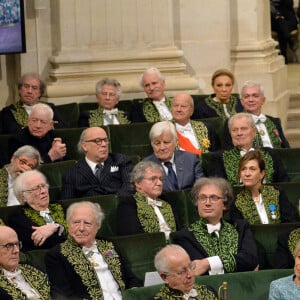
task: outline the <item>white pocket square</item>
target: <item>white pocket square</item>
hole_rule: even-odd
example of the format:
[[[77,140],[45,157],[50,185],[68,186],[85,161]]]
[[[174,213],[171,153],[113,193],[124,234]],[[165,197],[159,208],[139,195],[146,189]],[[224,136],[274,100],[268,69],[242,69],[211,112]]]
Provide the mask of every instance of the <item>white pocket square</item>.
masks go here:
[[[111,166],[110,171],[112,173],[119,171],[119,167],[117,166]]]

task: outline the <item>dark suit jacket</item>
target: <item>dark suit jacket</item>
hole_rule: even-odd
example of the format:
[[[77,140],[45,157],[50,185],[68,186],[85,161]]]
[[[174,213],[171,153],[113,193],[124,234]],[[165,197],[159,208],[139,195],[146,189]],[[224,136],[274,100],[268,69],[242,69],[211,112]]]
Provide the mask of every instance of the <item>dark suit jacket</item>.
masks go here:
[[[236,272],[250,271],[255,269],[258,264],[258,259],[256,245],[254,238],[249,225],[245,220],[236,220],[233,224],[238,232],[238,252],[234,255],[236,263]],[[189,255],[191,260],[199,259],[203,259],[209,257],[208,253],[205,250],[195,237],[193,232],[187,229],[183,229],[173,235],[172,239],[173,243],[178,244],[186,250]]]
[[[47,273],[49,277],[50,284],[53,297],[52,299],[62,300],[62,299],[66,300],[70,299],[74,300],[85,299],[91,299],[86,287],[83,283],[82,278],[77,274],[72,265],[67,258],[67,257],[62,254],[60,245],[55,246],[55,247],[48,251],[45,257],[45,262]],[[125,268],[122,262],[122,259],[119,254],[119,258],[121,265],[122,278],[125,284],[126,288],[141,286],[141,282],[133,276],[131,272]],[[96,273],[92,275],[96,277]],[[101,288],[100,283],[98,288]],[[88,261],[85,262],[88,264]]]
[[[17,123],[14,116],[12,112],[13,111],[15,110],[15,106],[12,104],[8,106],[4,108],[3,108],[1,116],[2,116],[2,125],[3,131],[4,133],[15,134],[21,131],[22,127]],[[44,103],[48,105],[52,108],[54,114],[53,119],[55,122],[54,126],[56,130],[58,128],[64,128],[68,126],[62,118],[58,110],[54,104],[52,103]]]
[[[117,235],[128,235],[141,233],[145,233],[145,232],[137,216],[137,207],[135,198],[133,196],[121,197],[119,201],[117,212]],[[182,227],[179,221],[175,211],[171,204],[169,203],[171,206],[176,224],[176,228],[178,231]]]
[[[69,199],[86,197],[109,194],[129,194],[133,192],[130,182],[130,172],[132,171],[133,167],[131,160],[128,156],[121,154],[116,154],[110,153],[104,164],[104,167],[101,173],[101,181],[96,177],[84,158],[79,161],[73,166],[65,172],[62,178],[62,190],[61,199]],[[118,170],[112,172],[111,168],[116,166]]]
[[[9,139],[9,157],[12,157],[13,153],[19,148],[25,145],[30,145],[37,149],[40,153],[41,156],[44,163],[51,163],[52,161],[48,154],[49,150],[51,149],[54,138],[59,137],[53,130],[50,130],[44,137],[40,138],[35,137],[30,134],[28,127],[24,127],[20,132],[13,136]],[[65,160],[69,159],[68,155],[67,155],[62,159]]]
[[[200,119],[211,118],[220,117],[216,112],[214,109],[207,105],[206,101],[201,99],[195,108],[194,115],[193,113],[192,119]],[[237,103],[235,107],[236,113],[241,112],[243,111],[243,107],[239,99],[238,99]],[[214,98],[215,96],[215,94],[213,94],[209,97]]]
[[[300,226],[295,226],[295,227],[279,235],[277,242],[277,246],[275,260],[275,268],[281,269],[285,269],[294,268],[295,262],[293,255],[290,250],[288,244],[289,239],[290,235],[293,230],[299,230]]]
[[[211,152],[211,158],[210,163],[207,170],[207,174],[206,175],[210,177],[221,177],[227,179],[228,179],[224,165],[223,154],[223,150],[215,152]],[[261,150],[268,152],[272,158],[273,162],[274,171],[273,180],[272,182],[288,182],[289,180],[288,175],[281,160],[277,155],[272,148],[265,147]],[[238,177],[238,165],[236,165],[236,173]],[[236,183],[231,183],[234,185],[238,185],[237,181]],[[235,149],[237,148],[233,148],[232,151]]]
[[[10,226],[16,231],[19,238],[22,243],[22,251],[27,251],[39,249],[48,249],[64,241],[65,241],[66,237],[65,233],[59,236],[58,231],[53,234],[49,237],[46,240],[42,246],[35,246],[31,237],[31,236],[34,231],[31,226],[40,226],[34,222],[25,215],[24,210],[25,207],[29,207],[26,205],[24,206],[20,206],[15,210],[13,214],[9,216],[8,225]],[[53,220],[56,221],[58,220]]]
[[[299,219],[295,210],[295,209],[289,201],[287,196],[286,193],[278,188],[275,188],[280,191],[279,192],[279,208],[281,219],[281,223],[295,222],[299,221]],[[230,209],[230,218],[233,220],[240,219],[244,219],[242,214],[240,210],[233,204]],[[268,209],[266,206],[266,210]]]
[[[177,180],[179,189],[184,189],[191,188],[196,180],[204,176],[204,174],[201,166],[199,157],[195,154],[188,152],[179,150],[175,150],[174,155],[174,163],[175,161]],[[169,191],[173,190],[172,184],[170,182],[167,175],[164,170],[163,185],[163,191]],[[149,156],[143,159],[148,160],[161,164],[161,162],[153,153]]]
[[[287,140],[285,136],[281,125],[281,121],[280,118],[276,118],[268,115],[266,115],[267,118],[271,120],[274,124],[278,132],[280,140],[281,140],[281,148],[290,148],[289,142]],[[224,149],[230,149],[234,147],[232,143],[232,141],[230,133],[228,126],[228,120],[226,120],[224,126]]]

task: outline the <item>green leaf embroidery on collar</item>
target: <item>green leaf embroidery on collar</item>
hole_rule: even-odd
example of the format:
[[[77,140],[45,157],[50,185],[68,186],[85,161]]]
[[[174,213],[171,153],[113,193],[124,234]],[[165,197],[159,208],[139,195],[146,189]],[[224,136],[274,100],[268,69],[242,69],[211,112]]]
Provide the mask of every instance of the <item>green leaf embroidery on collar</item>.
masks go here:
[[[295,228],[297,229],[292,230],[290,234],[289,235],[288,241],[288,245],[291,255],[294,256],[293,254],[296,246],[300,239],[300,228]]]
[[[17,123],[22,127],[27,127],[28,115],[24,107],[23,108],[23,103],[20,101],[19,101],[14,104],[15,110],[11,110]]]
[[[144,115],[147,121],[153,123],[161,121],[160,116],[158,111],[153,103],[153,100],[147,98],[143,100],[143,109]],[[172,99],[173,98],[166,98],[165,103],[169,110],[171,111]]]
[[[274,188],[275,187],[269,186],[262,186],[261,191],[263,202],[268,218],[270,224],[280,223],[281,221],[280,211],[279,204],[279,191]],[[244,219],[248,221],[251,224],[262,224],[255,204],[252,198],[252,195],[250,191],[244,188],[237,196],[235,204],[238,209],[242,214]],[[275,211],[276,219],[272,219],[271,213],[269,207],[271,204],[275,205],[276,209]]]
[[[104,126],[103,115],[103,108],[101,107],[98,108],[90,111],[89,124],[90,127]],[[124,111],[118,110],[117,118],[120,124],[129,124],[130,122],[127,118]]]
[[[208,136],[208,130],[206,126],[203,122],[191,120],[190,122],[192,127],[195,132],[195,135],[197,139],[200,149],[203,153],[208,152],[211,145],[211,143]]]
[[[220,117],[224,119],[228,119],[228,118],[225,113],[222,103],[214,101],[213,97],[211,95],[204,100],[208,106],[214,110],[217,114]],[[238,101],[236,97],[232,95],[230,98],[228,103],[226,103],[226,109],[230,116],[231,116],[237,113],[236,112],[235,108],[237,104]]]
[[[206,223],[207,224],[206,220],[201,218],[193,224],[192,223],[190,227],[197,241],[198,241],[208,254],[209,257],[214,256],[218,256],[221,258],[224,268],[225,272],[234,272],[236,268],[235,256],[238,252],[238,233],[235,227],[229,223],[223,220],[219,234],[219,239],[216,235],[208,234]]]
[[[137,215],[140,222],[145,232],[159,232],[160,230],[159,223],[156,215],[152,207],[147,202],[147,198],[139,192],[135,192],[134,196],[137,206]],[[166,222],[170,228],[172,232],[176,232],[176,225],[175,220],[171,206],[166,202],[160,199],[157,200],[162,202],[162,206],[159,208]]]
[[[7,206],[8,196],[8,173],[5,167],[1,169],[0,170],[0,207],[5,207]]]

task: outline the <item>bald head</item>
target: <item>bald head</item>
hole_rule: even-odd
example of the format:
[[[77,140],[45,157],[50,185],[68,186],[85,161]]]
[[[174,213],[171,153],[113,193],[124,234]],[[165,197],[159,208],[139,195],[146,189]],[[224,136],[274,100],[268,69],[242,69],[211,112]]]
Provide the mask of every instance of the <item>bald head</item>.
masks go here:
[[[4,240],[8,237],[12,236],[17,238],[17,233],[10,227],[3,225],[1,226],[0,227],[0,244],[3,244],[3,240]]]
[[[192,115],[194,111],[194,103],[193,99],[189,94],[183,93],[178,93],[174,98],[172,102],[172,111],[173,119],[179,124],[183,126],[187,124],[190,120],[190,118]]]

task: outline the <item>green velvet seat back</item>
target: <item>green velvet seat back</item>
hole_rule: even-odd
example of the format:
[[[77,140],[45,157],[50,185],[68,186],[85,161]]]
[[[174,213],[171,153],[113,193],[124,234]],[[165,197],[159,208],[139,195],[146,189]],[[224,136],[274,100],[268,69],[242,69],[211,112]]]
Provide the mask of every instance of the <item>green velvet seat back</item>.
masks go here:
[[[56,107],[62,118],[66,123],[69,128],[76,127],[78,126],[79,111],[79,107],[77,103],[73,102],[73,103],[58,105]]]
[[[8,148],[8,143],[9,139],[13,136],[10,134],[0,134],[0,142],[2,146],[3,151],[4,152],[0,154],[2,156],[2,160],[8,162],[10,161],[10,158],[8,154],[9,150],[8,152],[9,146]]]
[[[108,125],[108,135],[109,135],[111,151],[114,153],[122,153],[128,155],[139,155],[141,159],[152,153],[152,149],[149,138],[149,132],[153,124],[151,123],[132,123],[134,124],[112,125]]]
[[[15,210],[19,207],[17,206],[8,206],[6,207],[0,207],[0,217],[5,224],[7,225],[8,223],[9,216],[15,212]]]
[[[165,235],[161,231],[156,233],[146,233],[127,236],[119,236],[111,237],[110,240],[113,241],[117,248],[120,252],[122,256],[125,267],[132,271],[135,276],[141,280],[144,280],[145,274],[146,272],[155,271],[154,264],[154,257],[157,252],[166,245]]]
[[[82,102],[78,104],[79,112],[93,110],[98,108],[98,104],[96,100],[94,101],[96,102]],[[124,99],[125,100],[120,100],[117,105],[117,108],[124,111],[125,112],[130,112],[131,107],[132,103],[132,100]]]

